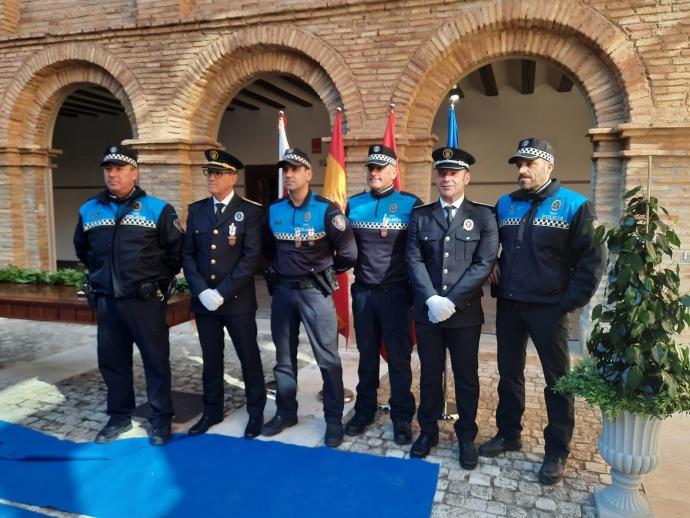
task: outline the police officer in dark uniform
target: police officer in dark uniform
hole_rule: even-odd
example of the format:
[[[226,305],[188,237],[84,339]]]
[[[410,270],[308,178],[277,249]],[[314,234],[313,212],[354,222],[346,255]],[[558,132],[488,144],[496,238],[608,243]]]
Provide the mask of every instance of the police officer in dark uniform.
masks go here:
[[[296,148],[286,150],[278,166],[283,169],[284,184],[289,196],[270,204],[266,229],[265,253],[270,262],[267,278],[272,295],[271,329],[277,357],[274,372],[277,385],[277,414],[262,427],[262,435],[272,436],[297,423],[297,372],[296,357],[300,322],[304,325],[324,381],[323,392],[324,413],[327,426],[324,441],[328,447],[338,447],[343,441],[342,417],[344,405],[344,394],[341,363],[338,350],[337,320],[333,301],[330,296],[335,286],[335,273],[343,272],[352,267],[357,259],[356,245],[349,222],[335,204],[311,191],[309,183],[312,177],[311,161],[306,153]]]
[[[411,288],[405,264],[405,247],[407,239],[407,227],[413,207],[421,205],[421,201],[414,195],[396,190],[393,185],[397,172],[397,156],[394,150],[382,145],[370,146],[366,165],[368,170],[367,180],[370,190],[351,197],[348,203],[346,214],[351,223],[357,244],[358,258],[355,270],[355,281],[351,287],[352,307],[359,357],[357,394],[355,414],[345,427],[345,434],[353,436],[360,435],[375,418],[377,407],[377,389],[379,385],[379,354],[382,338],[385,343],[391,389],[390,412],[394,427],[394,441],[399,445],[409,444],[412,438],[411,422],[415,409],[415,401],[411,391]]]
[[[476,162],[474,157],[461,149],[446,147],[435,150],[432,155],[437,173],[437,185],[440,195],[438,201],[414,209],[408,229],[407,262],[414,293],[415,321],[421,367],[418,419],[421,431],[410,452],[412,457],[425,457],[438,442],[439,436],[438,422],[442,413],[444,398],[442,383],[447,348],[450,353],[459,417],[454,426],[459,442],[459,458],[461,466],[466,469],[474,469],[477,464],[477,452],[474,442],[478,429],[476,419],[479,394],[478,365],[478,352],[481,328],[484,318],[481,305],[482,287],[496,261],[498,249],[498,233],[493,207],[469,201],[464,195],[465,186],[470,182],[469,167]]]
[[[97,443],[108,443],[131,428],[131,417],[135,407],[132,365],[133,342],[139,347],[146,377],[148,400],[152,409],[150,419],[150,443],[161,446],[170,440],[173,409],[171,394],[171,376],[169,358],[169,335],[165,317],[168,287],[180,268],[183,231],[174,208],[164,200],[148,195],[135,184],[138,175],[136,150],[125,146],[108,146],[102,160],[106,189],[81,205],[74,237],[76,254],[89,271],[90,286],[94,295],[91,301],[96,307],[98,327],[98,363],[107,388],[107,409],[110,419],[96,437]]]
[[[199,335],[203,358],[204,413],[201,418],[189,431],[190,436],[206,433],[209,427],[222,421],[224,397],[224,328],[228,330],[241,365],[245,388],[249,420],[244,433],[245,438],[253,438],[260,434],[266,397],[262,365],[257,340],[256,312],[257,304],[254,283],[254,275],[261,256],[261,235],[263,214],[262,205],[241,197],[233,191],[240,170],[244,165],[235,157],[221,150],[211,149],[205,151],[207,163],[203,170],[207,178],[208,189],[212,196],[193,203],[189,208],[183,251],[183,268],[193,296],[192,306]]]
[[[517,152],[509,160],[517,169],[517,178],[520,189],[501,197],[496,205],[502,250],[499,263],[492,272],[491,281],[498,296],[497,309],[497,336],[499,380],[498,391],[499,401],[496,413],[497,435],[479,448],[480,455],[491,457],[521,448],[521,420],[525,405],[524,369],[527,338],[532,338],[540,358],[546,382],[544,391],[549,423],[544,431],[545,455],[538,477],[542,484],[553,484],[561,480],[574,427],[574,409],[572,396],[554,393],[553,387],[558,379],[569,371],[568,328],[568,313],[586,304],[595,292],[603,273],[605,258],[604,247],[592,245],[591,225],[596,219],[593,207],[586,197],[562,186],[558,180],[549,178],[555,166],[554,150],[548,142],[533,137],[519,141]]]

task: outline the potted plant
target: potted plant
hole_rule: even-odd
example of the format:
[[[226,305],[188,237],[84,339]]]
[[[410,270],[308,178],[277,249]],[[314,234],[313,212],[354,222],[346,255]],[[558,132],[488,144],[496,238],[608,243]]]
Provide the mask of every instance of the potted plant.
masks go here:
[[[639,491],[641,475],[653,470],[658,462],[658,436],[662,419],[678,412],[690,412],[690,362],[688,349],[678,345],[674,339],[690,322],[690,296],[680,294],[680,272],[678,264],[672,262],[673,250],[681,245],[678,236],[660,217],[660,213],[669,214],[654,198],[644,194],[640,186],[625,193],[626,205],[618,225],[601,225],[594,229],[594,242],[605,243],[609,251],[608,278],[604,303],[596,306],[592,313],[593,326],[587,347],[590,356],[559,381],[555,390],[584,398],[589,404],[601,406],[603,427],[599,442],[600,454],[611,467],[612,485],[595,492],[595,502],[600,517],[627,517],[654,516],[648,503]]]

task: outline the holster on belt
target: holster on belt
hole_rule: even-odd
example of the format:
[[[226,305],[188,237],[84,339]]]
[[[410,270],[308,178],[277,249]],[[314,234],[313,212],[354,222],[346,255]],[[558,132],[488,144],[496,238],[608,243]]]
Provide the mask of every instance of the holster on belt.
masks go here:
[[[263,278],[264,277],[269,295],[273,295],[275,287],[278,283],[279,279],[278,278],[278,274],[273,265],[274,264],[269,264],[262,273]]]
[[[154,281],[150,281],[142,284],[137,288],[136,293],[137,297],[143,300],[150,300],[155,298],[161,302],[165,300],[165,295],[163,291],[160,286],[159,282]]]
[[[316,287],[320,290],[325,297],[329,297],[338,287],[338,282],[331,267],[323,272],[316,272],[313,268],[308,272],[314,282]]]

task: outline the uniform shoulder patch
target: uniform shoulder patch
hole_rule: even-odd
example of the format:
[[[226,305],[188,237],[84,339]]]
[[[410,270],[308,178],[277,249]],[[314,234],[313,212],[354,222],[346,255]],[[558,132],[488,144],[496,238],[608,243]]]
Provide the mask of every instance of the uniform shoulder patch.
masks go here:
[[[243,197],[239,197],[244,201],[256,206],[261,207],[263,207],[264,206],[260,203],[250,199]]]
[[[346,227],[346,223],[345,218],[342,214],[339,214],[334,217],[333,217],[331,221],[334,227],[340,231],[344,231]]]

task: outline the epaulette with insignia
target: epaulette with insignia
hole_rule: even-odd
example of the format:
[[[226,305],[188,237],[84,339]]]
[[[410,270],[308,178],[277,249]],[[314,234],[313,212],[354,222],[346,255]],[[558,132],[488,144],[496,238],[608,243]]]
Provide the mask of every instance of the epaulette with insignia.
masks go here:
[[[259,207],[263,207],[264,206],[260,203],[250,199],[240,196],[241,199],[249,203]]]
[[[469,202],[475,205],[482,206],[489,208],[493,210],[495,209],[495,206],[493,205],[488,204],[471,200],[468,199]]]
[[[435,200],[434,202],[430,202],[426,204],[421,205],[413,207],[413,210],[415,210],[426,207],[433,205],[433,204],[437,202]]]

